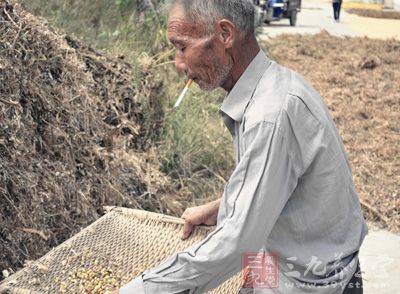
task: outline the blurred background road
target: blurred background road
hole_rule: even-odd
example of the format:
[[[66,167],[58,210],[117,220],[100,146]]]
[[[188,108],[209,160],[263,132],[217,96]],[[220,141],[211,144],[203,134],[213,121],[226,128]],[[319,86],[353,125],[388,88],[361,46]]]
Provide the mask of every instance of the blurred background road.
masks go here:
[[[345,12],[345,8],[348,3],[344,2],[341,10],[340,23],[335,22],[333,18],[333,9],[330,1],[314,0],[303,0],[301,11],[298,15],[297,24],[295,27],[290,27],[288,18],[277,22],[273,22],[269,25],[262,25],[260,37],[263,38],[273,37],[280,34],[285,33],[316,34],[322,30],[326,30],[331,34],[337,36],[365,36],[373,38],[395,38],[400,40],[400,20],[394,19],[383,19],[366,17],[362,17]]]

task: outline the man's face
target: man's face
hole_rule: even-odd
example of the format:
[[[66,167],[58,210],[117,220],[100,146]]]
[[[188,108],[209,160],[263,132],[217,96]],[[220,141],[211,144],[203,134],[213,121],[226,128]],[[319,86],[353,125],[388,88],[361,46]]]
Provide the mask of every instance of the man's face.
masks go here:
[[[209,91],[213,90],[223,85],[226,81],[232,68],[232,62],[227,54],[223,45],[219,40],[216,32],[210,35],[204,33],[204,27],[195,24],[186,19],[185,13],[183,9],[180,5],[175,5],[170,12],[168,24],[168,37],[171,42],[176,48],[175,65],[178,70],[185,72],[186,75],[199,85],[202,90]]]

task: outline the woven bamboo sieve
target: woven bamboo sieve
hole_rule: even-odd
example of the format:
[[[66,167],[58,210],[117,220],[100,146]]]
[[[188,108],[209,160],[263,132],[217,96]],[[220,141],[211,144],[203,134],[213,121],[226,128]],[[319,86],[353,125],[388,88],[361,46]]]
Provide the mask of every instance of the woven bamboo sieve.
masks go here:
[[[137,276],[145,270],[156,266],[163,260],[178,251],[182,250],[203,239],[211,232],[213,228],[200,226],[196,228],[189,240],[181,241],[180,236],[183,224],[182,219],[145,211],[116,207],[106,207],[107,213],[89,226],[42,257],[6,279],[0,286],[0,293],[31,294],[56,293],[109,293]],[[239,273],[209,293],[214,294],[227,294],[238,293],[241,285],[241,275]]]

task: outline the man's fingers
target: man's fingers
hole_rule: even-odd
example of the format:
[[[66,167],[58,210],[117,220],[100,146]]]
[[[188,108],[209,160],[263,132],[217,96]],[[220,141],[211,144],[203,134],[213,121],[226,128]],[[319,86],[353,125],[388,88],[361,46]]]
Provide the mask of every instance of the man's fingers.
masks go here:
[[[187,239],[190,235],[193,229],[193,225],[190,223],[186,221],[185,222],[183,229],[182,236],[182,238],[181,236],[182,240],[183,240]]]
[[[181,218],[185,219],[189,214],[190,213],[190,209],[189,208],[185,210],[181,216]]]
[[[183,218],[184,220],[187,215],[187,211],[185,210],[183,214],[181,216],[182,220]]]

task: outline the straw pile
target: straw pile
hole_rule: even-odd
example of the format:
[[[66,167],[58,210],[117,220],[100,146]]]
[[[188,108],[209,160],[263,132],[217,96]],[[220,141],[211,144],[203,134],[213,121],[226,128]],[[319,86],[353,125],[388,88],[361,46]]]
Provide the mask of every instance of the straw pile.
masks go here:
[[[150,73],[139,71],[121,59],[108,57],[67,35],[63,35],[47,25],[45,20],[37,18],[22,10],[18,4],[8,0],[0,0],[0,270],[8,269],[8,273],[23,265],[24,261],[38,258],[55,246],[59,244],[99,217],[102,205],[116,205],[134,208],[141,208],[170,213],[182,211],[172,196],[168,202],[154,196],[161,195],[169,180],[158,171],[158,165],[146,151],[141,148],[146,139],[143,135],[147,130],[143,129],[143,116],[139,109],[138,92],[145,92],[149,99],[160,96],[160,84],[154,81]],[[133,78],[140,87],[136,88],[132,84]]]

